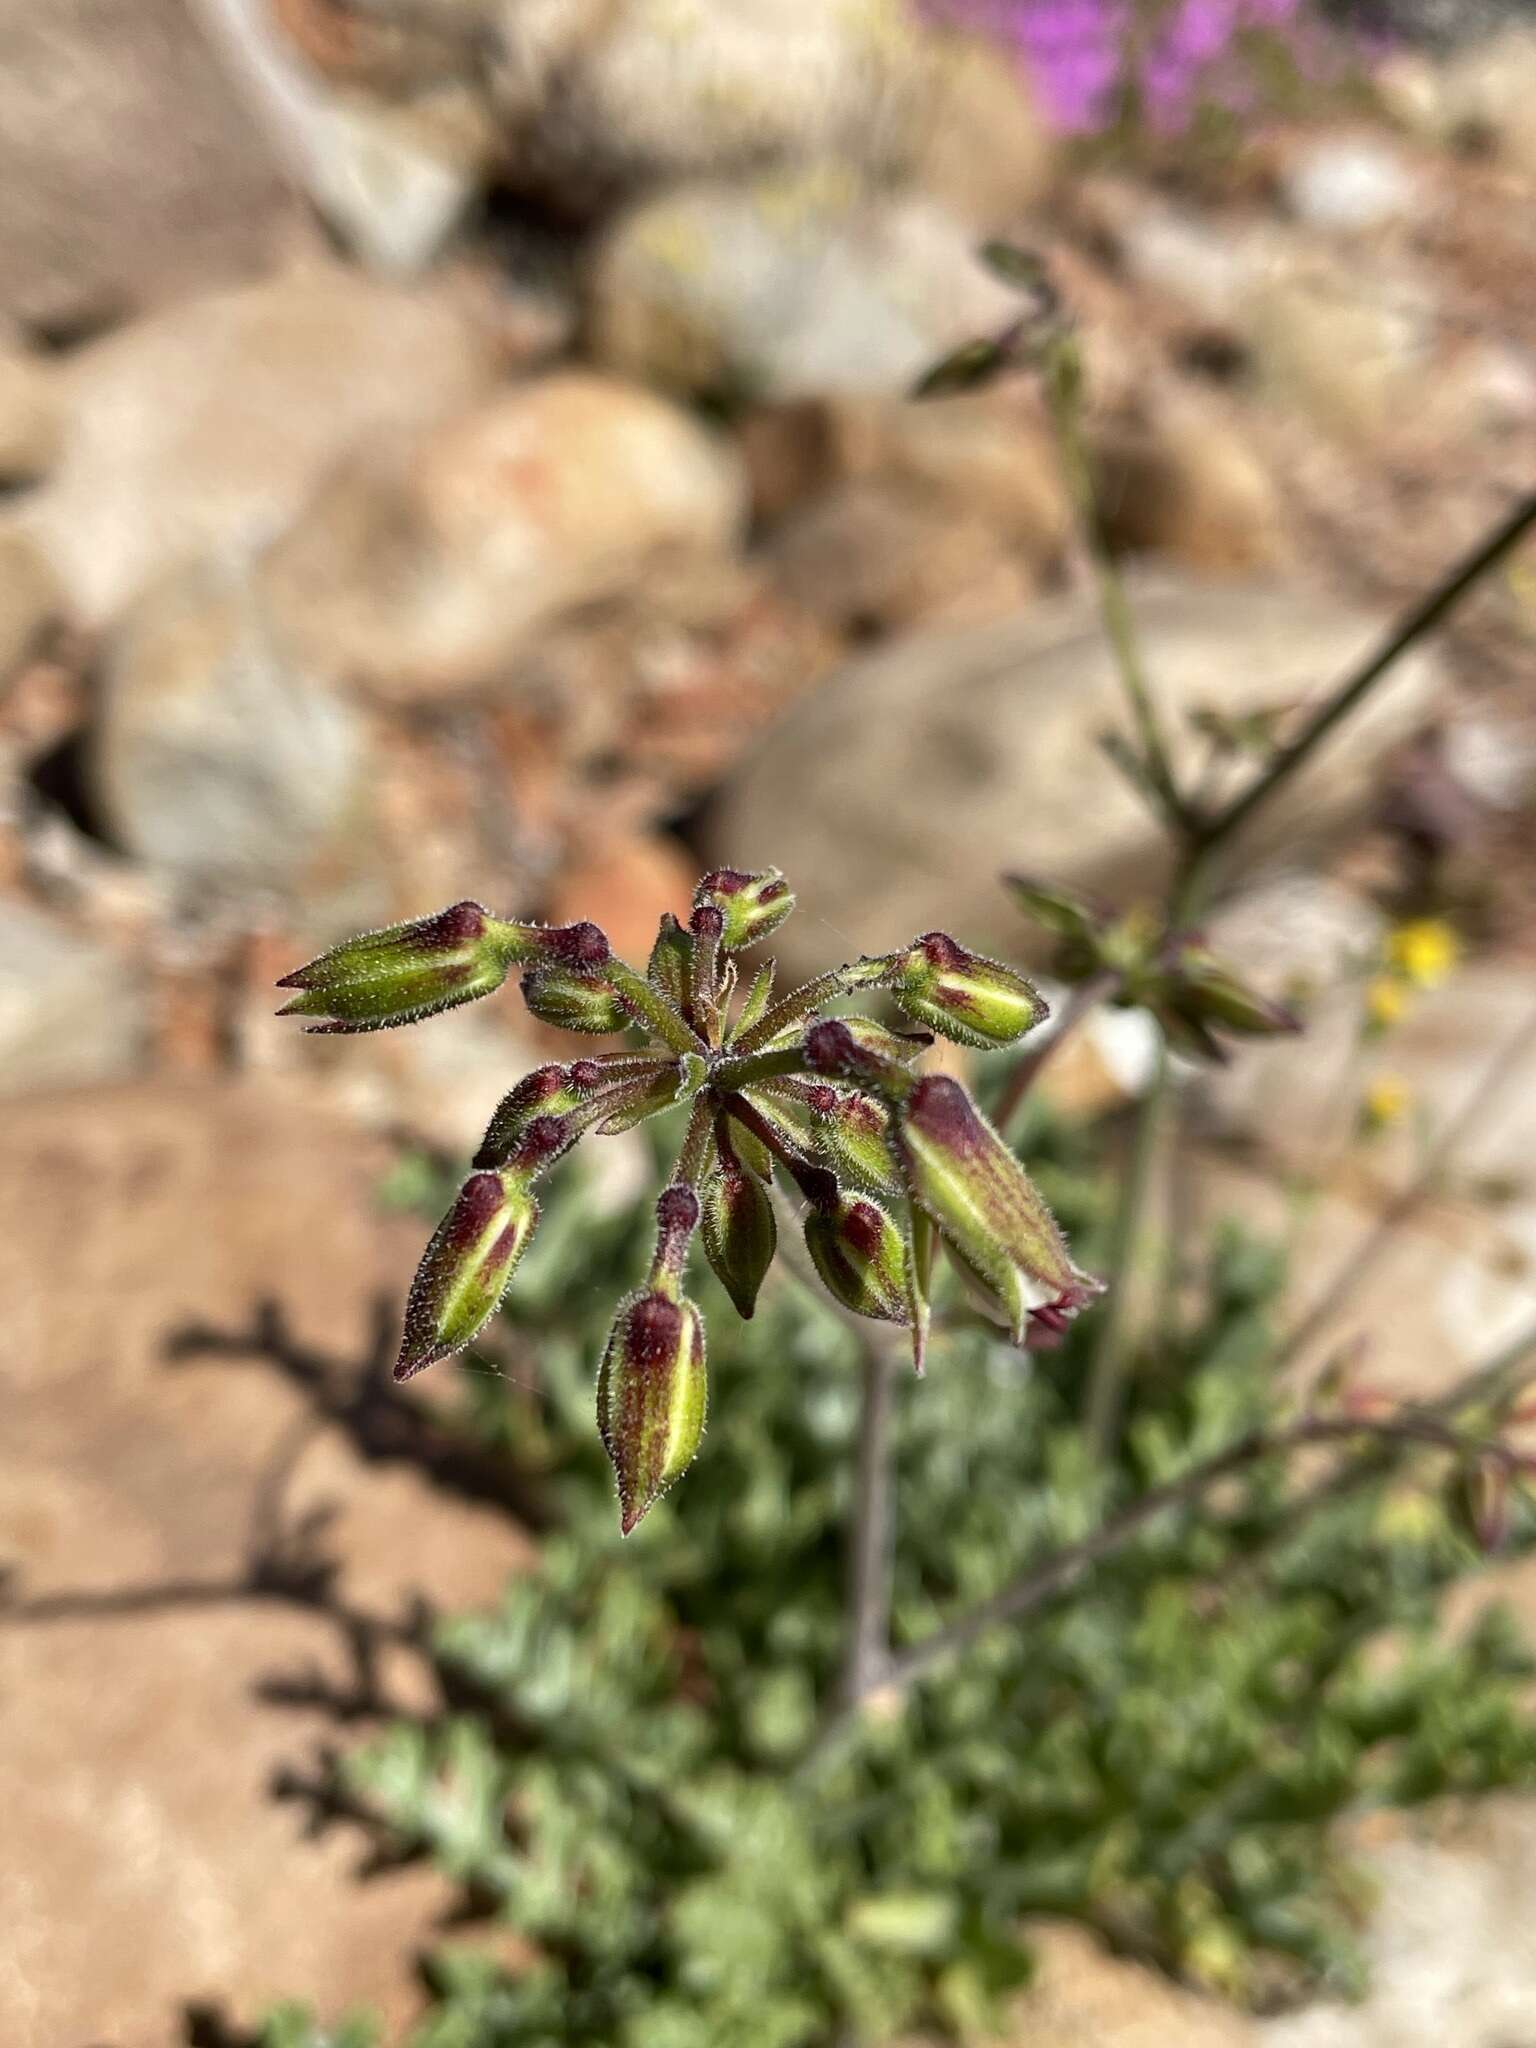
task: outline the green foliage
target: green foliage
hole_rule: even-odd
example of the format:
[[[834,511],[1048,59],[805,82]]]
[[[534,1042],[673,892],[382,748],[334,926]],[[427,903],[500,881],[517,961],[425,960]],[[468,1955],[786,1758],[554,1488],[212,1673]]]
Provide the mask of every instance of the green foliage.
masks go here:
[[[515,1376],[463,1375],[464,1426],[500,1445],[549,1505],[557,1530],[494,1612],[445,1619],[435,1641],[454,1711],[392,1728],[348,1761],[347,1783],[396,1844],[420,1851],[530,1943],[536,1963],[519,1974],[457,1949],[429,1967],[434,2005],[412,2048],[813,2048],[836,2041],[882,2042],[917,2027],[946,2040],[984,2039],[1029,1973],[1028,1916],[1068,1915],[1165,1968],[1252,2003],[1270,2004],[1313,1982],[1356,1990],[1361,1886],[1329,1827],[1340,1814],[1531,1779],[1536,1731],[1522,1698],[1533,1664],[1497,1614],[1453,1638],[1435,1626],[1443,1595],[1477,1560],[1432,1486],[1400,1464],[1295,1528],[1287,1476],[1261,1465],[1204,1508],[1174,1510],[1023,1630],[999,1630],[885,1713],[877,1700],[850,1740],[814,1746],[842,1649],[843,1555],[858,1408],[857,1337],[811,1290],[782,1272],[764,1291],[757,1318],[718,1343],[716,1421],[683,1506],[664,1502],[626,1545],[612,1530],[611,1479],[591,1431],[592,1375],[613,1295],[647,1253],[644,1216],[595,1217],[575,1185],[558,1201],[511,1306]],[[1271,1316],[1283,1271],[1270,1250],[1229,1230],[1212,1246],[1193,1310],[1143,1363],[1120,1470],[1104,1474],[1085,1455],[1076,1415],[1093,1316],[1047,1359],[1028,1359],[978,1326],[938,1340],[928,1380],[898,1386],[896,1642],[913,1642],[1043,1553],[1092,1529],[1116,1499],[1173,1476],[1270,1415]],[[1091,1139],[1036,1116],[1028,1144],[1044,1190],[1092,1257],[1107,1223],[1105,1182]],[[291,2015],[266,2048],[354,2048],[353,2037],[303,2033]]]

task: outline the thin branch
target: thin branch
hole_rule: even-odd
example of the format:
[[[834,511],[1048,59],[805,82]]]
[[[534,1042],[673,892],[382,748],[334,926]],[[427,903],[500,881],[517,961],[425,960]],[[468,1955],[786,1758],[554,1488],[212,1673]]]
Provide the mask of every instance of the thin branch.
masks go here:
[[[891,1360],[879,1339],[862,1332],[862,1389],[856,1469],[856,1493],[848,1544],[847,1629],[842,1698],[845,1705],[857,1702],[879,1687],[889,1663],[894,1539],[894,1505],[891,1465],[891,1432],[894,1374]]]
[[[1400,657],[1443,622],[1469,592],[1536,524],[1536,494],[1535,490],[1519,501],[1511,513],[1420,602],[1411,608],[1358,669],[1343,679],[1296,738],[1282,748],[1246,789],[1199,829],[1200,842],[1209,849],[1225,842],[1247,823],[1252,814],[1309,761],[1326,738],[1351,714]]]
[[[1386,1207],[1364,1244],[1351,1255],[1281,1344],[1276,1359],[1277,1370],[1298,1356],[1345,1307],[1386,1253],[1397,1231],[1432,1194],[1453,1158],[1485,1120],[1523,1065],[1536,1053],[1536,1014],[1535,1010],[1488,1067],[1468,1101],[1439,1134],[1417,1174]]]

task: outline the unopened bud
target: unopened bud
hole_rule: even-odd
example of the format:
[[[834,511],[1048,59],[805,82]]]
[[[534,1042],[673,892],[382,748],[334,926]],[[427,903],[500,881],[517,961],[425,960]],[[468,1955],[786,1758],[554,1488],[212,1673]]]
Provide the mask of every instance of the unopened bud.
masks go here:
[[[862,1087],[875,1087],[888,1096],[901,1095],[914,1085],[903,1061],[894,1060],[870,1048],[851,1029],[852,1019],[829,1019],[811,1026],[803,1040],[805,1061],[813,1072],[828,1078],[848,1081]]]
[[[872,1199],[840,1192],[824,1206],[812,1209],[805,1223],[805,1242],[824,1286],[843,1306],[862,1316],[903,1325],[909,1320],[910,1308],[906,1248],[902,1233],[890,1215]]]
[[[496,1169],[504,1166],[535,1116],[555,1114],[575,1106],[583,1092],[573,1081],[573,1068],[552,1063],[531,1071],[503,1098],[487,1128],[472,1165],[477,1169]]]
[[[695,895],[695,906],[713,906],[721,913],[723,924],[719,945],[727,952],[739,951],[769,937],[795,909],[795,898],[784,876],[776,869],[750,873],[723,867],[702,878]]]
[[[1100,1287],[1075,1267],[1053,1216],[1015,1157],[958,1083],[946,1076],[928,1076],[892,1109],[897,1145],[913,1197],[932,1219],[963,1272],[975,1281],[987,1305],[994,1308],[1019,1343],[1024,1341],[1034,1312],[1049,1310],[1066,1319],[1093,1298]]]
[[[1293,1011],[1256,993],[1225,961],[1202,945],[1186,944],[1179,949],[1173,971],[1176,982],[1174,999],[1179,1009],[1200,1022],[1246,1036],[1264,1036],[1293,1033],[1301,1029],[1300,1021]]]
[[[597,1401],[599,1428],[618,1481],[622,1534],[629,1535],[658,1497],[690,1464],[702,1435],[707,1403],[704,1325],[696,1305],[653,1290],[630,1295],[620,1308],[605,1351],[599,1375]]]
[[[761,1180],[744,1166],[732,1163],[710,1177],[703,1191],[702,1237],[709,1264],[744,1321],[752,1319],[758,1294],[777,1249],[777,1230],[772,1201]]]
[[[464,1183],[453,1206],[428,1245],[410,1290],[403,1338],[394,1371],[396,1380],[404,1380],[471,1343],[495,1312],[536,1225],[540,1209],[521,1174],[487,1171],[473,1173]]]
[[[882,1102],[870,1096],[824,1083],[807,1085],[803,1097],[816,1119],[816,1151],[818,1159],[832,1170],[840,1182],[891,1201],[901,1198],[904,1188],[892,1149],[890,1114]]]
[[[542,969],[526,977],[521,985],[528,1010],[541,1021],[557,1028],[587,1035],[610,1035],[622,1031],[633,1021],[629,1009],[611,989],[598,980],[559,968]]]
[[[860,1050],[879,1059],[910,1064],[934,1043],[932,1031],[898,1032],[872,1018],[860,1015],[851,1015],[839,1020]]]
[[[278,1014],[327,1019],[309,1029],[323,1033],[355,1033],[402,1025],[490,994],[500,987],[512,965],[529,957],[539,935],[533,928],[498,921],[478,903],[466,900],[434,915],[361,935],[334,947],[278,982],[277,987],[299,991]]]
[[[912,1020],[956,1042],[982,1048],[1009,1046],[1046,1017],[1047,1005],[1034,987],[1016,970],[965,949],[944,933],[932,932],[919,937],[902,957],[900,976],[892,987],[896,1002]]]
[[[647,968],[647,976],[655,990],[680,1011],[686,1007],[691,986],[693,947],[692,937],[669,911],[663,914]]]

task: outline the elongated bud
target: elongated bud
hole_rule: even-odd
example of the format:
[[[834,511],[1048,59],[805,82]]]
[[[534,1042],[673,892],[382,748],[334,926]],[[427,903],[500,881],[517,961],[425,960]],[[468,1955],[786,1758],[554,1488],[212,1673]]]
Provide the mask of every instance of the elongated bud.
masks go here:
[[[946,1076],[927,1076],[893,1110],[897,1146],[914,1200],[928,1213],[963,1270],[975,1279],[987,1303],[995,1307],[1017,1342],[1024,1342],[1033,1313],[1048,1310],[1063,1322],[1095,1296],[1100,1286],[1075,1268],[1055,1220],[1017,1160],[958,1083]]]
[[[687,1098],[687,1086],[676,1060],[655,1064],[651,1072],[637,1075],[621,1089],[613,1091],[611,1110],[596,1127],[600,1136],[620,1135],[674,1106]]]
[[[822,1282],[837,1300],[857,1315],[904,1325],[910,1317],[909,1279],[905,1241],[898,1226],[881,1206],[867,1197],[840,1192],[824,1207],[813,1209],[805,1222],[805,1241]]]
[[[766,1186],[772,1186],[774,1178],[774,1166],[773,1155],[758,1135],[733,1118],[729,1125],[729,1135],[732,1147],[741,1166],[757,1177]]]
[[[720,911],[723,922],[720,944],[725,952],[739,951],[769,937],[787,918],[795,908],[795,898],[781,872],[775,869],[751,873],[723,867],[702,878],[695,895],[695,906],[711,905]]]
[[[720,987],[720,972],[725,921],[719,908],[705,901],[694,908],[690,921],[690,931],[693,942],[690,983],[690,1011],[695,1025],[715,1043],[719,1034],[713,1029],[717,1016]]]
[[[542,935],[536,928],[501,922],[476,902],[464,901],[431,916],[358,936],[330,949],[276,984],[297,991],[278,1014],[327,1019],[309,1029],[323,1033],[356,1033],[403,1025],[490,994],[502,985],[511,966],[531,957]]]
[[[1173,969],[1176,1007],[1192,1020],[1246,1036],[1266,1036],[1293,1033],[1301,1030],[1301,1021],[1293,1011],[1260,995],[1223,959],[1200,944],[1185,944],[1179,948]]]
[[[912,1020],[954,1041],[979,1048],[1009,1046],[1046,1017],[1048,1007],[1036,989],[1016,970],[967,950],[944,933],[932,932],[917,938],[903,957],[900,976],[892,990],[897,1003]]]
[[[877,1089],[890,1100],[909,1092],[914,1083],[903,1062],[876,1051],[851,1030],[852,1019],[832,1019],[815,1024],[806,1032],[803,1044],[806,1063],[815,1074]]]
[[[650,1289],[678,1298],[691,1241],[701,1219],[701,1204],[693,1188],[678,1180],[662,1190],[656,1205],[657,1238],[649,1281]]]
[[[465,1181],[454,1204],[429,1243],[410,1289],[402,1342],[394,1370],[396,1380],[404,1380],[471,1343],[495,1312],[537,1223],[539,1210],[523,1176],[514,1172],[475,1172]]]
[[[709,1263],[743,1320],[752,1319],[758,1294],[777,1250],[777,1228],[772,1202],[760,1179],[740,1164],[730,1164],[711,1176],[703,1191],[702,1236]]]
[[[655,1501],[692,1461],[702,1434],[708,1401],[703,1320],[694,1303],[652,1290],[633,1294],[621,1305],[604,1353],[598,1381],[597,1407],[600,1432],[617,1477],[623,1535],[630,1534]]]
[[[905,1189],[892,1148],[890,1112],[873,1097],[823,1082],[806,1085],[803,1098],[815,1118],[816,1157],[844,1184],[889,1200],[899,1200]]]
[[[669,911],[663,914],[648,964],[647,975],[652,985],[672,1006],[681,1011],[686,1007],[691,985],[693,948],[692,937]]]
[[[502,1100],[488,1126],[472,1164],[477,1169],[488,1170],[504,1167],[534,1117],[566,1111],[580,1101],[582,1092],[572,1081],[572,1068],[552,1063],[529,1072]]]
[[[529,1011],[539,1020],[554,1027],[588,1035],[608,1035],[623,1031],[633,1020],[628,1008],[613,991],[596,979],[558,968],[542,969],[524,978],[521,988]]]
[[[872,1018],[860,1015],[851,1015],[839,1020],[859,1049],[880,1059],[910,1064],[934,1043],[934,1035],[931,1031],[901,1032],[892,1029]]]

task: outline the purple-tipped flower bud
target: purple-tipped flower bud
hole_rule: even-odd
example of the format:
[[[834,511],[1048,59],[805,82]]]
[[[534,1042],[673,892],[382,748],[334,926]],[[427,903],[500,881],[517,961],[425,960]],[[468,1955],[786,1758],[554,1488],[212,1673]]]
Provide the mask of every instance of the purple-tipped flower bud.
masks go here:
[[[906,1248],[902,1233],[889,1214],[871,1198],[840,1192],[826,1206],[814,1208],[805,1222],[805,1242],[824,1286],[841,1304],[858,1315],[905,1325],[911,1313]]]
[[[531,1237],[539,1215],[538,1206],[521,1174],[488,1171],[471,1174],[428,1246],[410,1289],[403,1338],[394,1371],[396,1380],[404,1380],[471,1343],[492,1316]]]
[[[944,933],[934,932],[918,937],[902,957],[900,975],[892,987],[895,1000],[908,1018],[954,1041],[983,1049],[1011,1045],[1047,1016],[1047,1005],[1034,987],[1014,969],[969,951]]]
[[[653,1290],[630,1295],[621,1306],[608,1341],[599,1374],[597,1404],[600,1431],[618,1481],[622,1533],[628,1536],[664,1490],[685,1470],[697,1450],[705,1420],[707,1397],[704,1325],[696,1305]]]
[[[533,928],[497,921],[480,904],[467,900],[431,916],[361,935],[334,947],[278,982],[278,987],[300,991],[278,1013],[331,1020],[309,1027],[323,1033],[355,1033],[402,1025],[490,994],[500,987],[512,965],[529,957],[539,935]]]
[[[932,1031],[900,1032],[892,1029],[872,1018],[860,1015],[851,1015],[838,1020],[861,1051],[878,1059],[911,1065],[935,1041]]]
[[[704,1188],[702,1236],[710,1266],[744,1321],[752,1318],[758,1293],[776,1254],[777,1230],[772,1202],[760,1179],[740,1164],[731,1163],[710,1177]]]
[[[781,872],[775,869],[751,873],[723,867],[702,878],[695,895],[695,906],[712,906],[720,912],[723,920],[720,945],[727,952],[739,951],[769,937],[795,908],[795,898]]]
[[[1067,1318],[1099,1292],[1099,1286],[1075,1267],[1053,1216],[1010,1150],[957,1082],[945,1076],[928,1076],[892,1109],[897,1144],[913,1199],[929,1214],[963,1272],[974,1280],[987,1306],[997,1311],[1017,1342],[1024,1342],[1034,1313],[1049,1310],[1057,1320]]]
[[[594,978],[558,968],[540,969],[524,978],[522,990],[529,1011],[542,1022],[561,1029],[589,1035],[608,1035],[622,1031],[633,1021],[630,1011],[613,991]]]
[[[505,1166],[533,1119],[542,1115],[556,1115],[577,1105],[585,1091],[576,1082],[574,1068],[552,1063],[531,1071],[500,1101],[472,1163],[476,1169],[497,1169]]]
[[[884,1199],[899,1200],[905,1191],[892,1147],[890,1114],[882,1102],[870,1096],[824,1083],[815,1083],[805,1087],[804,1100],[816,1118],[815,1139],[817,1159],[832,1170],[840,1182]]]
[[[914,1084],[903,1063],[874,1050],[852,1031],[853,1019],[832,1019],[815,1024],[807,1031],[803,1043],[806,1063],[815,1074],[876,1088],[893,1096],[906,1092]]]

